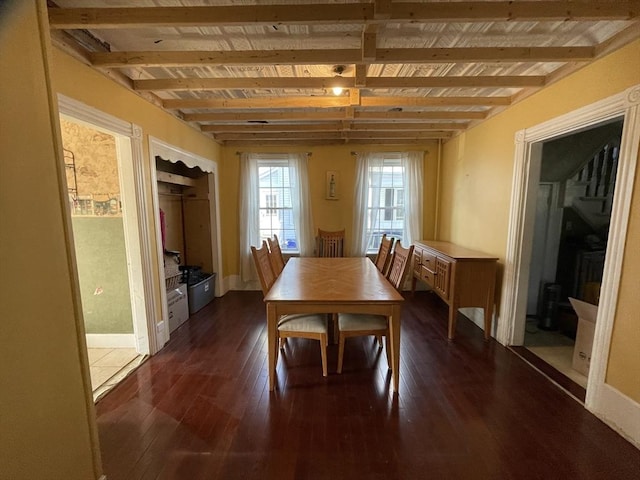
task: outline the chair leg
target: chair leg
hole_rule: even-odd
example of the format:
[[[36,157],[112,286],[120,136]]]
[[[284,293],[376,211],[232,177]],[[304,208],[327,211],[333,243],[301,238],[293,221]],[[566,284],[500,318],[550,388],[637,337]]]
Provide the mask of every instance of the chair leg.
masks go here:
[[[337,369],[337,373],[340,374],[342,373],[343,359],[345,339],[345,338],[340,332],[339,337],[339,345],[338,358]]]
[[[279,342],[279,349],[282,350],[283,350],[286,342],[286,338],[284,338],[280,337]]]
[[[327,355],[326,351],[327,343],[327,335],[323,334],[322,334],[320,338],[320,342],[321,352],[322,362],[323,376],[326,377],[328,376],[327,361]]]
[[[378,344],[378,348],[381,349],[383,348],[382,334],[378,334],[374,337],[376,337]]]

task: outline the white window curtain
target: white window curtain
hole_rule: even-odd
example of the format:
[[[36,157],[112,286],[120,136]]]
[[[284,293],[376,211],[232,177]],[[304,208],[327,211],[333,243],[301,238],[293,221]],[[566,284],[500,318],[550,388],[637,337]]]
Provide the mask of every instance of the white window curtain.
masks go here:
[[[382,182],[382,175],[370,175],[372,170],[381,171],[385,159],[399,159],[403,168],[404,198],[404,214],[403,245],[407,246],[422,238],[423,227],[422,216],[423,194],[423,152],[374,152],[358,153],[356,159],[356,178],[351,250],[353,256],[362,256],[366,255],[371,233],[367,231],[367,225],[375,225],[379,223],[376,218],[367,219],[367,215],[379,215],[379,196],[373,195],[371,199],[373,209],[368,208],[370,189],[374,188],[378,191],[382,185],[372,185],[373,181]]]
[[[313,256],[315,244],[314,227],[309,190],[308,169],[308,154],[304,153],[299,154],[289,154],[288,157],[292,187],[292,194],[293,220],[297,238],[299,251],[300,256]]]
[[[313,222],[309,192],[308,169],[308,154],[268,154],[242,153],[240,157],[240,258],[241,278],[243,282],[257,281],[250,246],[260,247],[259,192],[258,168],[260,160],[278,160],[287,159],[289,168],[292,187],[293,224],[294,223],[300,256],[312,256],[314,248],[314,241]]]
[[[418,151],[401,153],[401,163],[403,167],[405,188],[404,193],[405,219],[403,236],[405,244],[405,247],[421,239],[423,230],[423,176],[424,152]]]
[[[370,170],[374,168],[382,169],[384,157],[384,153],[367,152],[365,153],[357,153],[356,160],[356,178],[352,235],[351,249],[350,250],[352,256],[365,256],[369,240],[369,236],[366,230],[367,223],[369,190],[371,185],[371,181]],[[378,181],[382,181],[382,175],[376,177]],[[379,202],[378,198],[374,196],[373,201]],[[371,224],[375,224],[378,222],[372,221]],[[377,215],[378,210],[373,210]]]
[[[258,158],[255,154],[242,153],[240,157],[240,197],[239,201],[240,205],[239,211],[240,227],[240,261],[241,277],[242,281],[247,282],[252,281],[257,279],[250,248],[252,246],[260,247],[259,220]]]

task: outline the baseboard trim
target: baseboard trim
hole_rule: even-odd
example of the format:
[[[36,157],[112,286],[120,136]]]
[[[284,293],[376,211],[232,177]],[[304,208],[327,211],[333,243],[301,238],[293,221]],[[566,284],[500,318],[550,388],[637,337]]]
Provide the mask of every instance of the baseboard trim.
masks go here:
[[[135,335],[133,334],[86,334],[87,348],[136,348]]]
[[[222,284],[223,284],[224,294],[228,291],[235,290],[245,291],[258,290],[262,290],[257,280],[249,282],[242,282],[240,275],[230,275],[225,277],[224,278]]]
[[[636,447],[640,449],[640,404],[625,395],[613,387],[605,383],[601,386],[597,402],[592,410],[594,414]]]

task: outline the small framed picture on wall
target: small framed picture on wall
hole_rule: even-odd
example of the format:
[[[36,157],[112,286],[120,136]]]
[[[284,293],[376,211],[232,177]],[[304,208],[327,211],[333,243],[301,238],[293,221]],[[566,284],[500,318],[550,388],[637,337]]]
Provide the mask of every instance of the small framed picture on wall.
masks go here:
[[[326,178],[326,200],[335,200],[339,199],[338,186],[338,175],[336,171],[327,171]]]

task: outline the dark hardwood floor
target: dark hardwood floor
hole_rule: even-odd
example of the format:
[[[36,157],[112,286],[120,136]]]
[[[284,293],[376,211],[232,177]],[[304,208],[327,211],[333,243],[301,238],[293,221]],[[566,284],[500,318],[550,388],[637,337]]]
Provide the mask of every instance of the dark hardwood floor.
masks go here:
[[[459,479],[639,479],[640,452],[511,351],[492,341],[484,343],[482,331],[461,315],[454,343],[446,340],[446,311],[443,302],[425,291],[407,298],[403,310],[400,392],[392,395],[384,351],[379,352],[372,338],[349,339],[346,344],[343,375],[335,374],[337,346],[329,346],[329,377],[322,378],[319,342],[292,338],[278,364],[277,390],[269,393],[266,365],[265,309],[260,292],[230,292],[193,316],[172,338],[166,346],[96,404],[104,470],[109,480],[166,479]]]

